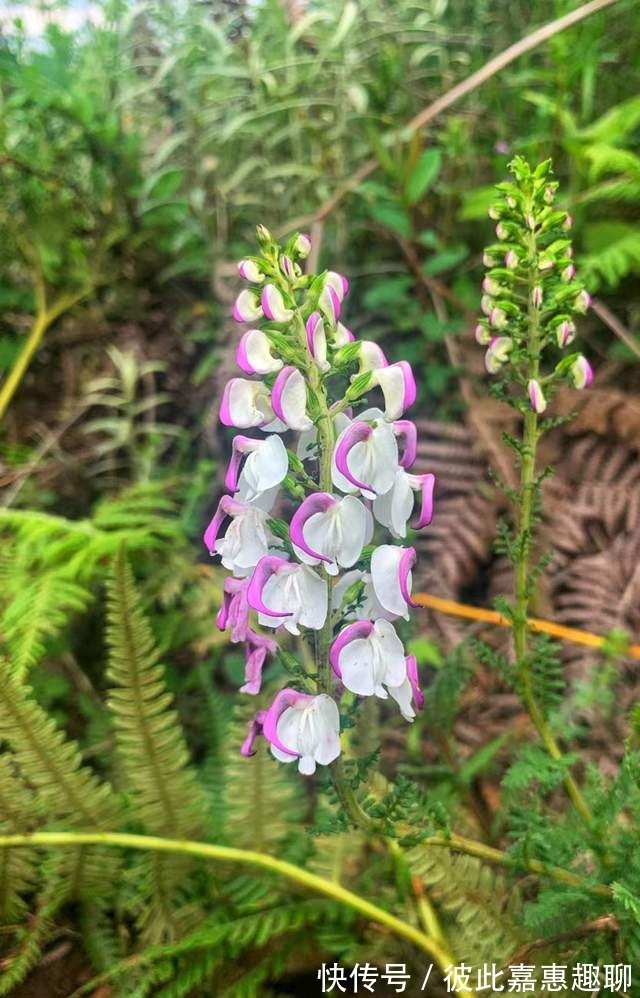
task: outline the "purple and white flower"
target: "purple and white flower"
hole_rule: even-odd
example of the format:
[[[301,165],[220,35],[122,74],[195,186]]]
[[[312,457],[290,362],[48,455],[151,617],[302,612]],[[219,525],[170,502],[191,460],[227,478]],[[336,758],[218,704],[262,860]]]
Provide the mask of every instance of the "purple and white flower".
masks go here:
[[[409,474],[401,467],[397,470],[393,486],[386,493],[376,496],[373,502],[373,513],[377,521],[388,528],[394,537],[403,539],[406,535],[407,522],[412,514],[416,494],[420,495],[420,513],[413,529],[421,529],[430,523],[433,515],[433,496],[436,477],[431,473],[417,475]]]
[[[328,765],[340,755],[339,722],[339,712],[335,701],[326,694],[312,695],[287,688],[278,693],[268,711],[259,712],[251,725],[249,735],[242,747],[242,754],[251,755],[256,736],[261,733],[269,743],[271,752],[278,761],[286,763],[297,761],[299,772],[305,775],[314,774],[317,765]]]
[[[332,472],[333,484],[343,492],[360,491],[365,498],[373,499],[378,494],[383,494],[392,487],[398,465],[398,447],[392,424],[383,419],[379,410],[371,410],[362,414],[361,419],[352,421],[339,435],[334,450]]]
[[[401,684],[395,687],[389,686],[388,693],[398,704],[401,713],[405,720],[410,722],[414,720],[417,710],[421,710],[424,705],[424,696],[420,684],[416,656],[410,655],[405,658],[406,675]]]
[[[231,628],[231,642],[236,643],[246,640],[249,630],[249,607],[246,594],[249,580],[245,578],[240,579],[230,576],[225,579],[223,587],[223,603],[216,617],[216,625],[221,631]]]
[[[528,382],[527,388],[530,404],[533,411],[538,414],[543,414],[547,407],[547,402],[539,382],[535,379],[530,379]]]
[[[263,331],[256,329],[250,329],[244,333],[239,342],[236,352],[236,361],[239,367],[246,373],[251,375],[272,373],[281,370],[284,361],[272,355],[271,348],[271,343],[267,335]]]
[[[291,365],[282,369],[275,380],[271,395],[271,404],[276,415],[288,428],[300,431],[308,430],[314,425],[306,412],[307,396],[305,379],[299,370]]]
[[[282,323],[289,321],[293,315],[293,310],[286,307],[281,292],[272,284],[266,284],[262,290],[261,297],[261,305],[265,316],[269,319],[275,322]]]
[[[371,514],[361,501],[350,494],[340,499],[327,493],[317,492],[306,498],[293,516],[290,526],[290,535],[296,554],[305,564],[316,565],[322,562],[328,574],[336,575],[341,567],[349,568],[359,559],[365,544],[369,543],[373,535],[373,522]]]
[[[224,390],[219,413],[220,420],[224,425],[244,429],[264,426],[274,419],[274,412],[272,407],[269,389],[261,381],[251,381],[241,378],[232,378],[226,385]]]
[[[384,367],[379,367],[372,371],[371,380],[371,385],[378,385],[382,391],[385,403],[385,418],[389,421],[394,421],[400,419],[408,408],[414,404],[417,392],[415,380],[412,369],[409,363],[404,360]]]
[[[485,365],[486,369],[490,374],[494,374],[507,362],[509,355],[513,348],[513,340],[509,337],[493,337],[490,341],[489,346],[485,355]]]
[[[212,555],[219,555],[224,567],[232,571],[235,576],[242,577],[251,574],[255,567],[277,541],[268,526],[269,511],[261,507],[260,503],[248,503],[226,495],[221,498],[216,511],[203,536],[204,545]],[[223,538],[219,537],[222,525],[226,518],[232,519]]]
[[[232,456],[224,479],[225,487],[231,492],[239,492],[238,498],[250,502],[280,485],[288,472],[289,462],[287,452],[281,438],[274,434],[260,440],[238,434],[232,442]],[[239,470],[244,460],[242,471]]]
[[[252,322],[262,317],[263,311],[258,298],[256,294],[249,289],[245,289],[240,293],[236,299],[233,310],[233,318],[239,322]]]
[[[331,366],[327,359],[327,341],[323,317],[320,312],[314,311],[307,320],[306,324],[307,346],[312,358],[321,371],[325,372],[329,370]]]
[[[264,282],[264,276],[261,272],[257,264],[252,260],[248,259],[243,259],[238,265],[238,271],[240,276],[244,279],[255,284]]]
[[[347,689],[360,696],[376,696],[385,699],[389,696],[385,687],[400,685],[406,677],[405,652],[402,644],[392,624],[388,620],[381,619],[376,621],[360,620],[346,626],[339,634],[332,644],[329,657],[333,671]]]
[[[579,355],[571,366],[569,371],[574,387],[580,390],[590,386],[593,381],[593,370],[588,360],[583,355]]]
[[[310,253],[312,245],[310,236],[305,233],[300,233],[295,240],[294,247],[296,253],[301,259],[305,259]]]
[[[328,590],[326,581],[307,565],[289,562],[277,555],[267,555],[258,562],[253,572],[247,592],[248,603],[257,612],[260,625],[276,628],[283,626],[295,636],[300,633],[299,626],[320,630],[324,626],[328,608]]]

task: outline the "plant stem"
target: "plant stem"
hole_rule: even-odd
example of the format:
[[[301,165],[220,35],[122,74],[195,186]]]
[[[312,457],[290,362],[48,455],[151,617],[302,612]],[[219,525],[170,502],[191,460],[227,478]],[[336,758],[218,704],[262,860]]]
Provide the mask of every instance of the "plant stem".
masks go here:
[[[3,418],[10,403],[21,382],[34,354],[37,350],[47,329],[62,313],[70,308],[82,298],[87,291],[73,295],[66,295],[59,298],[48,308],[39,294],[38,308],[32,328],[22,349],[13,367],[0,389],[0,420]]]
[[[520,468],[520,490],[518,506],[518,531],[515,566],[515,608],[513,622],[515,657],[521,696],[539,735],[551,757],[559,762],[564,756],[536,700],[529,651],[528,617],[530,596],[529,574],[531,545],[534,521],[534,502],[538,485],[536,481],[536,459],[539,436],[538,415],[532,408],[525,412]],[[535,234],[531,232],[529,255],[531,263],[529,272],[528,347],[527,380],[539,378],[540,340],[540,309],[533,301],[533,289],[538,279]],[[576,809],[588,824],[592,823],[592,814],[571,774],[567,773],[564,778],[565,788]]]
[[[73,847],[90,845],[190,855],[220,862],[239,863],[277,874],[316,893],[330,898],[388,929],[397,936],[410,942],[431,956],[443,970],[449,965],[448,956],[438,942],[413,926],[335,882],[323,878],[287,862],[266,854],[213,844],[114,832],[43,832],[27,835],[0,835],[0,848],[37,847]]]

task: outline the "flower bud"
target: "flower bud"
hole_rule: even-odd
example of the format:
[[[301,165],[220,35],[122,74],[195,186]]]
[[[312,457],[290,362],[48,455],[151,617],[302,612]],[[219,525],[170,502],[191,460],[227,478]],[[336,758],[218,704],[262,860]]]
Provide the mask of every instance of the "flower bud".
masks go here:
[[[498,220],[501,216],[500,210],[497,205],[492,205],[488,210],[488,216],[493,220]]]
[[[293,262],[290,257],[283,255],[280,259],[280,267],[284,275],[290,280],[294,280],[297,276]]]
[[[579,355],[575,361],[571,366],[569,371],[571,379],[575,388],[581,390],[591,385],[593,378],[593,371],[589,362],[583,355]]]
[[[504,263],[507,268],[511,270],[516,269],[519,263],[519,258],[517,253],[513,250],[509,250],[504,258]]]
[[[567,213],[563,224],[563,228],[566,230],[572,229],[571,228],[573,224],[573,217],[569,214]]]
[[[495,337],[490,340],[488,349],[485,355],[485,367],[490,374],[494,374],[507,362],[509,354],[513,348],[513,342],[510,337]]]
[[[496,235],[498,239],[503,240],[508,239],[509,235],[509,231],[507,227],[500,221],[496,227]]]
[[[529,212],[525,216],[525,221],[529,229],[534,230],[536,226],[536,221],[533,213]]]
[[[554,192],[553,187],[549,186],[545,189],[544,196],[544,200],[547,205],[553,204],[554,198]]]
[[[256,228],[257,236],[259,243],[262,245],[268,244],[272,242],[272,236],[269,230],[263,224],[258,224]]]
[[[507,324],[507,317],[504,311],[500,307],[496,306],[491,311],[489,315],[489,324],[496,329],[503,329]]]
[[[531,407],[536,414],[541,414],[547,409],[547,403],[538,380],[530,379],[527,387]]]
[[[494,279],[490,277],[485,277],[482,283],[482,289],[486,294],[495,296],[499,294],[501,290],[500,284]]]
[[[251,260],[245,259],[238,264],[238,271],[240,276],[244,279],[252,283],[262,283],[264,280],[264,276],[255,262]]]
[[[573,304],[574,310],[585,315],[591,303],[591,297],[587,291],[583,289],[576,298]]]
[[[548,255],[541,254],[538,261],[538,269],[542,271],[548,270],[554,268],[554,262],[553,258]]]
[[[556,326],[555,331],[559,348],[563,348],[570,344],[575,338],[576,332],[576,328],[574,324],[571,320],[565,319]]]
[[[517,204],[516,199],[511,195],[510,195],[506,197],[506,202],[508,206],[512,210],[516,208]]]
[[[542,304],[543,294],[542,287],[538,285],[533,288],[531,296],[533,306],[536,308],[540,308]]]
[[[294,246],[294,250],[301,259],[305,259],[309,255],[311,248],[311,240],[309,235],[305,233],[300,233],[297,237]]]
[[[485,251],[483,255],[483,262],[484,266],[490,268],[496,265],[497,261],[492,255]]]
[[[570,262],[563,270],[561,276],[563,281],[568,283],[572,280],[575,275],[576,271],[575,266]]]
[[[480,300],[481,309],[487,317],[491,312],[494,306],[493,299],[487,295],[483,295]]]
[[[487,345],[491,339],[491,333],[487,326],[481,322],[475,326],[474,334],[476,342],[482,345]]]

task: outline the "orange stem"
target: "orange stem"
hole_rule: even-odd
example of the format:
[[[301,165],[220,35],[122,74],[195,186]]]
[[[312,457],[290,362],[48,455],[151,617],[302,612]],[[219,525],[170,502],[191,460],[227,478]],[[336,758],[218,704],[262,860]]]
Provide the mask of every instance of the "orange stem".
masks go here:
[[[413,599],[421,606],[429,608],[445,614],[483,622],[502,627],[511,627],[511,621],[496,611],[471,606],[424,593],[413,594]],[[596,648],[603,647],[606,639],[602,636],[537,618],[528,618],[528,625],[532,632],[544,633],[563,640]],[[640,659],[640,645],[634,644],[628,648],[628,655],[633,658]]]

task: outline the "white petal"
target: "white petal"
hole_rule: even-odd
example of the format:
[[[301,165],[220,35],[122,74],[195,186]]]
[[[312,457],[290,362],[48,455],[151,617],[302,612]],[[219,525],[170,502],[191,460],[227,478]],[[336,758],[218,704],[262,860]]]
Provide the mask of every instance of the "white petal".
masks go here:
[[[377,494],[383,494],[390,489],[393,485],[398,465],[398,447],[395,435],[391,427],[387,423],[379,422],[375,428],[371,438],[371,443],[375,457],[375,475],[372,484]]]
[[[375,498],[373,505],[373,512],[379,523],[386,527],[397,537],[406,537],[406,523],[412,512],[414,501],[414,497],[409,478],[404,469],[400,468],[397,472],[392,488],[384,494]]]
[[[408,608],[400,590],[399,577],[399,562],[403,552],[402,548],[389,545],[382,545],[374,550],[371,561],[371,574],[374,591],[377,598],[385,609],[389,612],[408,619],[409,615]]]
[[[339,662],[343,683],[346,688],[357,695],[366,696],[372,696],[375,690],[374,673],[374,667],[371,644],[368,638],[358,638],[348,643],[340,653]]]
[[[412,697],[413,693],[411,685],[407,677],[399,686],[394,687],[390,686],[388,688],[389,695],[398,703],[402,716],[409,722],[413,721],[416,715],[412,703]]]
[[[362,502],[356,498],[348,495],[341,500],[339,516],[342,539],[341,549],[337,553],[337,561],[343,567],[350,567],[359,559],[364,545],[369,523],[368,512]]]
[[[264,374],[278,371],[283,367],[283,360],[274,357],[271,353],[271,343],[263,331],[255,329],[249,332],[246,336],[244,343],[247,359],[250,365],[257,374]]]
[[[376,678],[387,686],[395,686],[400,684],[406,676],[406,665],[404,647],[392,624],[385,620],[376,620],[374,627],[374,631],[370,638],[377,644],[378,655],[384,669]]]
[[[280,484],[288,472],[288,457],[286,449],[280,437],[276,435],[270,435],[264,441],[260,441],[256,449],[249,454],[244,465],[242,475],[249,490],[256,494],[263,492]]]
[[[303,775],[313,775],[316,770],[316,764],[315,759],[311,756],[301,756],[298,762],[298,771]]]
[[[301,372],[296,370],[287,379],[281,398],[282,411],[286,418],[286,422],[291,429],[302,431],[310,429],[313,425],[311,420],[306,414],[306,388],[305,381]]]
[[[298,576],[298,584],[301,600],[300,622],[303,626],[318,630],[322,628],[326,619],[328,608],[328,589],[326,581],[319,576],[311,569],[306,566],[301,566]]]

